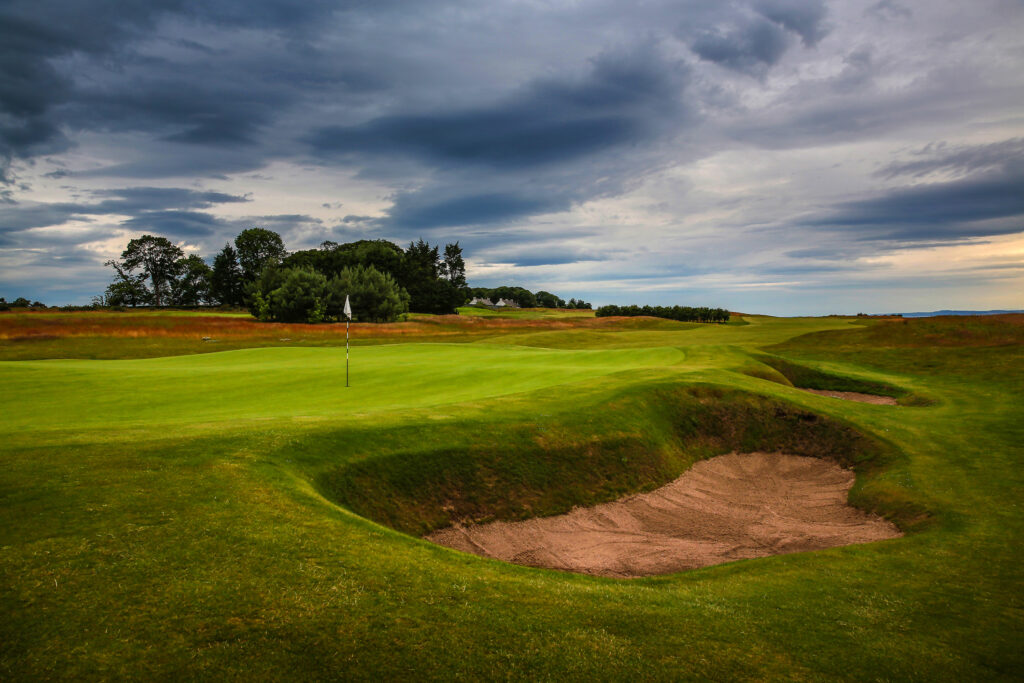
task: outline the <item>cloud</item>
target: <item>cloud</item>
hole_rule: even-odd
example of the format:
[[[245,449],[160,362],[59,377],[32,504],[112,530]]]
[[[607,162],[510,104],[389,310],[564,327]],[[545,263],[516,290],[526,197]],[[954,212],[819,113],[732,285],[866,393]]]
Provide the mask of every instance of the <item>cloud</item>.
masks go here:
[[[685,115],[679,100],[686,77],[681,65],[664,63],[653,49],[639,49],[627,54],[604,54],[593,60],[590,73],[579,81],[539,79],[511,97],[485,106],[429,113],[379,117],[356,126],[324,126],[304,139],[313,152],[322,157],[350,158],[360,155],[390,155],[410,157],[433,166],[464,164],[506,168],[518,168],[560,164],[650,138],[666,119]]]
[[[753,4],[754,12],[738,13],[729,23],[698,32],[690,47],[700,58],[740,72],[756,75],[764,75],[768,68],[776,64],[791,46],[790,34],[798,35],[805,46],[814,46],[828,33],[823,21],[826,13],[823,3],[804,0],[766,0]]]
[[[590,248],[568,244],[558,241],[551,241],[533,244],[525,247],[500,243],[482,253],[480,258],[518,267],[530,267],[560,265],[607,260],[608,256],[600,251]]]
[[[768,19],[799,35],[806,46],[814,46],[830,32],[825,20],[827,12],[823,0],[763,0],[754,4],[758,12]]]
[[[957,239],[989,235],[1008,234],[1024,231],[1024,164],[1003,172],[993,173],[947,182],[939,182],[891,190],[873,198],[839,203],[830,213],[804,221],[806,225],[835,228],[853,228],[860,239],[885,240],[916,240]],[[999,222],[995,219],[1010,219]]]
[[[247,202],[248,198],[224,193],[177,188],[133,187],[90,191],[90,196],[99,200],[94,202],[65,202],[45,204],[16,204],[0,206],[0,233],[11,233],[37,228],[60,226],[71,221],[92,221],[94,216],[111,215],[133,215],[124,226],[162,225],[175,228],[179,234],[194,235],[201,225],[216,225],[202,217],[212,218],[207,214],[184,210],[205,209],[221,204]]]
[[[894,0],[881,0],[867,9],[866,13],[875,15],[888,20],[909,19],[913,17],[913,12],[907,7],[901,3]]]
[[[12,158],[64,151],[71,145],[53,116],[53,108],[73,99],[75,82],[69,75],[60,71],[54,62],[78,54],[108,55],[127,35],[130,28],[145,25],[166,6],[158,2],[127,2],[108,6],[48,0],[23,1],[13,0],[0,9],[0,72],[5,75],[0,86],[0,156],[6,166]],[[9,174],[0,180],[11,182]]]
[[[228,223],[209,214],[195,211],[163,210],[159,211],[147,211],[133,218],[124,221],[119,225],[134,231],[158,234],[172,238],[184,238],[207,237],[226,228]]]
[[[158,27],[207,27],[224,31],[246,29],[266,31],[286,39],[299,40],[321,31],[323,18],[361,6],[358,1],[341,4],[315,1],[298,4],[276,0],[205,3],[192,0],[127,0],[115,3],[82,3],[71,0],[10,0],[0,10],[0,134],[0,182],[13,183],[10,168],[12,160],[62,152],[74,145],[66,130],[150,130],[161,125],[179,129],[165,134],[169,140],[180,143],[228,146],[253,143],[258,126],[268,121],[275,109],[286,105],[288,87],[251,88],[253,77],[275,73],[273,64],[239,73],[225,73],[224,52],[211,56],[209,48],[196,40],[169,40],[178,50],[200,54],[205,64],[183,71],[182,66],[158,55],[138,51]],[[270,55],[254,50],[260,58]],[[208,68],[212,59],[217,68]]]
[[[697,55],[704,59],[738,71],[754,73],[762,71],[764,67],[774,65],[782,56],[788,48],[789,40],[785,31],[772,22],[759,18],[755,18],[742,27],[736,27],[726,31],[707,32],[697,38],[691,47]]]
[[[859,6],[816,0],[652,0],[627,6],[610,0],[570,3],[356,0],[224,0],[123,0],[112,4],[64,0],[8,0],[0,10],[0,253],[6,277],[80,283],[85,301],[107,273],[18,264],[47,252],[54,258],[82,243],[82,257],[112,249],[131,232],[163,232],[208,256],[243,228],[259,225],[278,231],[293,250],[329,239],[459,240],[488,276],[590,283],[578,295],[630,286],[630,297],[683,297],[699,275],[711,299],[717,270],[744,284],[795,280],[852,282],[843,259],[868,272],[871,257],[889,258],[908,246],[954,244],[1020,229],[1022,216],[1013,200],[1022,153],[1017,13],[1000,0],[967,6],[918,0],[872,0]],[[714,264],[698,274],[692,264]]]
[[[403,230],[412,230],[485,224],[505,221],[529,215],[567,209],[569,205],[568,200],[557,196],[531,196],[522,194],[496,192],[456,196],[439,200],[430,192],[419,192],[400,195],[389,210],[387,224]]]
[[[982,145],[949,145],[945,143],[931,143],[923,148],[912,153],[913,159],[890,163],[873,174],[877,177],[889,179],[901,176],[921,177],[936,173],[968,174],[982,170],[1001,169],[1006,170],[1012,164],[1024,167],[1024,138],[1015,138]]]
[[[159,209],[174,208],[189,208],[193,209],[208,208],[218,204],[248,202],[251,198],[218,192],[202,191],[180,188],[140,187],[99,190],[92,190],[91,195],[103,200],[95,204],[80,204],[77,213],[106,214],[120,214]]]

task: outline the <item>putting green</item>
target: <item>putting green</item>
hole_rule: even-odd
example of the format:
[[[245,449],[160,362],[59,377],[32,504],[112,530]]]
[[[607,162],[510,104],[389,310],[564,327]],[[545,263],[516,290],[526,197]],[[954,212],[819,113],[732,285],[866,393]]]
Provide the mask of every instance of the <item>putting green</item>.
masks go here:
[[[343,348],[262,348],[192,356],[116,361],[54,360],[0,364],[0,380],[5,388],[0,404],[0,430],[157,425],[303,416],[341,416],[463,402],[518,393],[636,369],[677,366],[685,360],[683,351],[669,347],[628,350],[555,350],[485,344],[400,344],[362,347],[353,350],[349,388],[345,388],[345,353]]]

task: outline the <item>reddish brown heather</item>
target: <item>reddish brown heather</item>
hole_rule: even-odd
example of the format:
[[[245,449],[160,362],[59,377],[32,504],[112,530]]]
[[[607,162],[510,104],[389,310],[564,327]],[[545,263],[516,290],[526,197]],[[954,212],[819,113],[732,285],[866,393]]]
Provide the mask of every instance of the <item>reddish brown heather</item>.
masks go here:
[[[73,312],[38,311],[29,313],[11,312],[0,313],[0,340],[21,341],[52,339],[71,337],[107,337],[140,338],[147,337],[276,340],[283,338],[302,338],[308,340],[332,340],[345,337],[345,326],[338,324],[318,324],[261,323],[253,318],[195,314],[170,315],[166,313],[133,311],[121,313],[101,311]],[[385,324],[353,323],[353,331],[362,339],[378,339],[419,337],[454,338],[465,336],[485,336],[501,332],[527,331],[533,329],[557,330],[576,329],[623,329],[656,326],[669,322],[650,318],[546,318],[527,320],[451,315],[414,318],[406,322]]]

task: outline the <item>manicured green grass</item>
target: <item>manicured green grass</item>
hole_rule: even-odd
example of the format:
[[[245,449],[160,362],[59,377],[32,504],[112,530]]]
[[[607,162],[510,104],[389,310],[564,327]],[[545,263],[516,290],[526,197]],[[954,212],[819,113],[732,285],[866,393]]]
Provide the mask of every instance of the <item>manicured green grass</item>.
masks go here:
[[[0,364],[0,679],[99,678],[166,679],[733,679],[955,680],[1012,679],[1024,668],[1019,639],[1022,627],[1024,444],[1022,320],[902,323],[840,319],[780,319],[746,316],[747,325],[693,325],[638,318],[606,323],[553,319],[479,329],[444,320],[412,331],[461,343],[389,343],[353,349],[352,388],[344,388],[344,353],[324,336],[319,348],[287,347],[272,332],[239,332],[231,352],[125,360],[35,360]],[[909,534],[893,541],[740,562],[651,579],[614,580],[524,568],[440,548],[357,515],[338,501],[406,530],[440,512],[472,517],[521,517],[650,487],[701,457],[730,448],[768,447],[838,457],[859,468],[851,502],[894,518]],[[929,406],[878,406],[831,399],[746,374],[765,354],[822,375],[879,384],[931,399]],[[105,339],[101,330],[89,337],[6,339],[3,357],[74,356]],[[152,352],[193,353],[171,332],[191,320],[185,315],[146,324],[171,331],[153,342]]]

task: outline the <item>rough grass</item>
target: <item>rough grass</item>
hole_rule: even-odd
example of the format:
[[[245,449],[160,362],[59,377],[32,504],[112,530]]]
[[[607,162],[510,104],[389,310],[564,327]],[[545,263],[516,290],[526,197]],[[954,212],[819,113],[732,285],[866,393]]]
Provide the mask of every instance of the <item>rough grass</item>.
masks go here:
[[[361,349],[353,365],[359,381],[344,389],[342,353],[326,348],[269,348],[171,358],[0,362],[0,680],[129,679],[701,680],[1011,680],[1024,668],[1019,639],[1024,611],[1024,526],[1019,505],[1024,483],[1024,422],[1020,418],[1024,341],[1017,321],[961,321],[887,322],[841,319],[776,319],[745,315],[746,324],[673,328],[662,321],[572,320],[481,320],[481,333],[460,316],[445,344],[393,343]],[[323,495],[322,477],[345,468],[388,469],[425,454],[479,454],[489,468],[520,468],[541,501],[547,475],[582,471],[574,459],[595,443],[594,461],[613,476],[606,492],[641,485],[690,453],[712,452],[726,443],[683,448],[689,434],[707,434],[706,424],[735,424],[746,404],[763,429],[793,433],[773,411],[780,404],[799,428],[827,425],[839,436],[861,435],[879,455],[862,464],[850,501],[898,519],[912,533],[893,541],[747,561],[628,582],[513,566],[440,548],[357,515]],[[935,404],[914,409],[836,401],[736,372],[764,352],[833,375],[879,382],[935,398]],[[116,319],[87,336],[2,342],[3,357],[70,357],[84,352],[132,355],[145,337],[124,337]],[[201,330],[182,322],[181,337],[153,335],[149,355],[196,352],[184,343]],[[661,454],[632,471],[614,458]],[[743,429],[734,438],[764,444],[772,436]],[[278,345],[246,331],[238,345]],[[407,323],[447,332],[449,321]],[[174,328],[156,314],[144,329]],[[487,473],[468,456],[457,466]],[[495,487],[484,498],[489,507],[502,498]],[[423,472],[443,472],[440,455]],[[79,323],[51,313],[57,326]]]
[[[0,312],[0,360],[25,360],[59,358],[117,359],[199,354],[258,347],[293,346],[340,346],[346,343],[345,324],[308,324],[262,323],[245,314],[212,314],[207,312],[163,311],[129,311],[122,312],[96,311],[68,313],[44,311],[34,312]],[[408,321],[389,324],[355,323],[350,325],[349,343],[356,346],[408,342],[463,342],[497,340],[507,344],[505,337],[517,333],[569,331],[619,332],[623,330],[673,329],[671,321],[649,318],[622,319],[593,317],[592,311],[567,311],[563,309],[527,309],[494,316],[464,315],[411,315]]]

